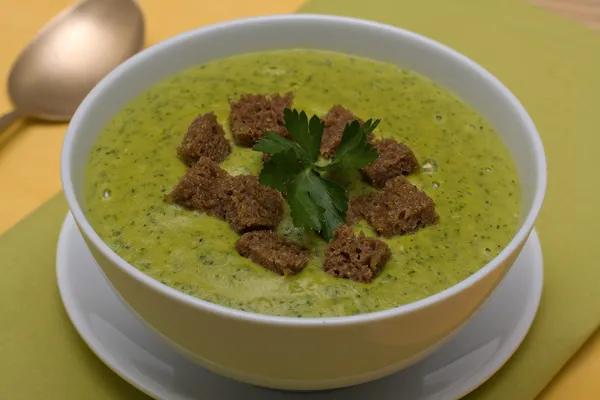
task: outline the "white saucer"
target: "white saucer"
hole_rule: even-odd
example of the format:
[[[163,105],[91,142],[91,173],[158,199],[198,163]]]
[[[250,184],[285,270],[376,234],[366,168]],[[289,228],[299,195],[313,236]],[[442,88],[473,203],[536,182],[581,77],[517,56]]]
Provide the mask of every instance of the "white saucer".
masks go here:
[[[91,349],[106,365],[131,384],[156,399],[182,400],[201,399],[249,399],[272,400],[289,399],[322,400],[349,400],[369,398],[414,400],[435,399],[455,399],[468,393],[480,385],[499,369],[516,350],[527,333],[536,313],[542,292],[543,276],[542,254],[537,234],[533,232],[521,255],[500,286],[482,309],[456,337],[426,359],[403,371],[378,381],[349,388],[320,392],[287,392],[265,389],[236,382],[209,372],[184,358],[170,348],[124,306],[108,284],[85,244],[70,213],[64,222],[58,244],[57,257],[57,271],[58,285],[65,308],[78,332]]]

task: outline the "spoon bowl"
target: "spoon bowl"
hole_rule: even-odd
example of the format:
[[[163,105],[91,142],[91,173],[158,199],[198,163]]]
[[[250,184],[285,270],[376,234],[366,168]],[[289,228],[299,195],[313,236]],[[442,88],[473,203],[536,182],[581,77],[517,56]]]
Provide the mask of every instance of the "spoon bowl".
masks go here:
[[[110,71],[143,48],[145,31],[143,14],[135,0],[83,0],[62,12],[45,26],[22,52],[14,63],[8,78],[8,93],[16,110],[0,118],[0,131],[18,117],[33,117],[54,121],[66,121],[70,119],[81,102],[93,87]]]

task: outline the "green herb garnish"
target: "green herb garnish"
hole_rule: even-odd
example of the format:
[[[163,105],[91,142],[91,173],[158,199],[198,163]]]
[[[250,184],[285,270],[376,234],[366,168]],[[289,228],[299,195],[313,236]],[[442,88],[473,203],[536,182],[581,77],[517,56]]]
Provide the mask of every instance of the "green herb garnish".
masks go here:
[[[341,142],[331,162],[325,165],[316,165],[319,158],[321,140],[325,124],[315,115],[309,120],[304,111],[284,109],[285,125],[293,140],[284,137],[273,132],[268,132],[256,143],[253,150],[272,155],[264,164],[259,177],[260,183],[275,188],[284,194],[290,207],[292,220],[296,227],[311,229],[321,234],[325,239],[330,240],[336,228],[345,221],[345,214],[348,207],[348,196],[344,187],[324,177],[327,172],[338,169],[358,170],[373,162],[378,156],[377,150],[370,145],[368,138],[380,121],[367,120],[361,127],[358,120],[346,125],[343,133]]]

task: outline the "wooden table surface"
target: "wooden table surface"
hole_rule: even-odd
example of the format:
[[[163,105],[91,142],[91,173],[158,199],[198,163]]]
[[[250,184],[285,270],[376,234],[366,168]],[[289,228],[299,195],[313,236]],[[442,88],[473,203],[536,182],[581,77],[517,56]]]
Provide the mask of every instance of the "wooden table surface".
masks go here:
[[[61,144],[66,124],[41,124],[28,121],[18,121],[7,131],[0,134],[0,181],[2,185],[0,200],[0,234],[9,228],[52,196],[60,191],[59,162]],[[239,17],[294,12],[305,0],[226,0],[212,1],[174,0],[168,7],[166,2],[158,0],[140,0],[147,19],[147,43],[151,44],[197,26]],[[70,4],[70,0],[22,0],[18,3],[12,0],[0,0],[0,36],[2,40],[2,52],[0,56],[0,77],[6,77],[12,62],[22,48],[45,23],[62,9]],[[600,400],[600,331],[587,342],[538,398],[545,400]],[[600,32],[600,0],[528,0],[533,3],[571,19]],[[163,18],[165,14],[165,7],[186,10],[175,19]],[[6,94],[2,92],[0,96],[0,110],[9,110],[11,106]]]

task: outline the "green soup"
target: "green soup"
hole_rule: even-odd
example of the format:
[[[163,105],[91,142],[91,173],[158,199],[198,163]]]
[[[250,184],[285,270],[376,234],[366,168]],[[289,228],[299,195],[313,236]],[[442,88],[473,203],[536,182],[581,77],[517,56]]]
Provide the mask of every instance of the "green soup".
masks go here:
[[[86,213],[93,227],[108,245],[125,260],[164,284],[207,301],[242,310],[273,315],[303,317],[343,316],[377,311],[416,301],[452,286],[477,271],[489,261],[509,242],[517,227],[520,204],[520,191],[514,164],[500,138],[483,118],[451,93],[422,76],[392,65],[335,53],[305,50],[290,50],[244,55],[215,61],[183,71],[157,84],[131,102],[111,120],[99,137],[91,153],[86,172]],[[194,116],[214,110],[227,132],[229,111],[228,99],[247,93],[283,93],[290,90],[294,92],[294,108],[323,116],[333,104],[342,104],[363,119],[382,118],[375,132],[378,137],[392,137],[411,147],[424,167],[419,173],[409,176],[409,180],[424,189],[435,201],[441,223],[410,235],[384,239],[394,254],[380,275],[370,285],[329,276],[322,269],[325,240],[295,228],[287,217],[279,228],[282,233],[306,244],[312,249],[309,265],[296,276],[282,277],[238,255],[234,245],[239,237],[224,221],[165,203],[163,198],[186,172],[186,167],[176,156],[176,149]],[[233,153],[220,165],[231,174],[259,174],[262,154],[234,146]],[[348,182],[351,194],[368,189],[354,177]],[[354,227],[370,236],[376,235],[365,221]]]

